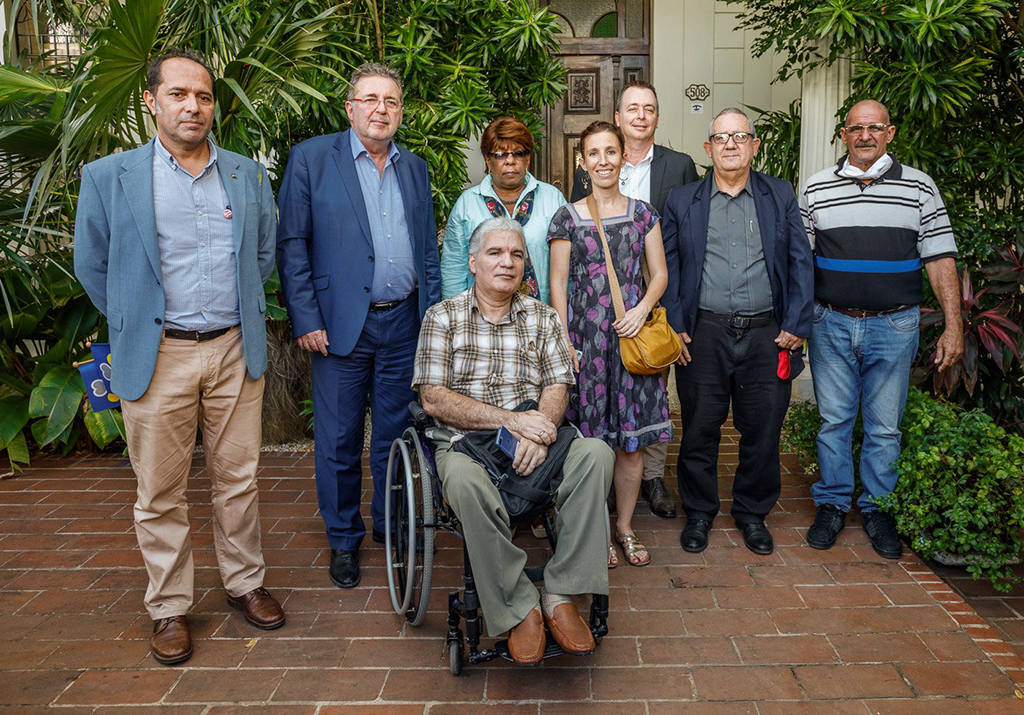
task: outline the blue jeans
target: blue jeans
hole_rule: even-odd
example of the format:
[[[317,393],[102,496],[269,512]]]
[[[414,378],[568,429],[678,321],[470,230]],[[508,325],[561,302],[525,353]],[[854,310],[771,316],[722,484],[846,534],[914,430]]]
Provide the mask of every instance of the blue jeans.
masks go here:
[[[816,441],[821,478],[811,488],[815,505],[829,504],[849,512],[854,485],[852,435],[858,409],[862,410],[864,430],[860,469],[863,490],[857,505],[866,513],[876,508],[872,500],[892,493],[898,477],[894,465],[900,454],[900,424],[906,400],[911,366],[918,349],[920,312],[917,306],[893,314],[856,319],[816,303],[809,347],[809,358],[817,404],[823,422]]]

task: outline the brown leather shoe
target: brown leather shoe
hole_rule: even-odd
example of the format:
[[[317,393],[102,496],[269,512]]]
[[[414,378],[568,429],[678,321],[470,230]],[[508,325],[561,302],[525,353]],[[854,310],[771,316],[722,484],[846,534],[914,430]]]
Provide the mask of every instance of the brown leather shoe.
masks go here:
[[[596,645],[592,632],[580,615],[575,605],[571,603],[560,603],[553,610],[553,616],[549,618],[544,612],[544,622],[555,640],[565,652],[575,655],[588,655],[594,652]]]
[[[165,665],[172,665],[186,661],[193,655],[193,649],[190,631],[185,615],[155,619],[153,633],[151,640],[151,649],[154,659]]]
[[[263,587],[259,587],[239,597],[235,597],[228,594],[227,601],[230,606],[243,612],[245,619],[251,624],[258,628],[265,630],[273,630],[283,625],[285,621],[285,615],[278,601]]]
[[[509,651],[513,661],[520,665],[534,665],[540,662],[543,657],[546,642],[543,618],[539,608],[533,608],[521,623],[511,629],[508,640]]]

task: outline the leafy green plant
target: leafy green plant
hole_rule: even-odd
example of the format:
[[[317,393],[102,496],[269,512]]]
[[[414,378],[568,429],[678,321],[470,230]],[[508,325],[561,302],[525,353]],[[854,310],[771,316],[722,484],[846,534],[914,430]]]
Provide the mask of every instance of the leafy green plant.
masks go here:
[[[924,558],[930,558],[941,552],[967,557],[967,570],[976,579],[989,579],[996,589],[1006,592],[1024,580],[1010,568],[1024,556],[1024,438],[1001,429],[982,409],[964,410],[942,399],[936,399],[916,389],[911,389],[902,425],[903,449],[896,466],[900,476],[896,490],[880,501],[880,506],[895,517],[898,531],[909,538],[913,548]]]
[[[801,120],[800,99],[795,99],[786,110],[771,111],[747,105],[748,109],[757,114],[754,122],[757,134],[761,141],[760,149],[754,159],[753,167],[757,170],[788,181],[796,188],[799,188],[799,169]]]

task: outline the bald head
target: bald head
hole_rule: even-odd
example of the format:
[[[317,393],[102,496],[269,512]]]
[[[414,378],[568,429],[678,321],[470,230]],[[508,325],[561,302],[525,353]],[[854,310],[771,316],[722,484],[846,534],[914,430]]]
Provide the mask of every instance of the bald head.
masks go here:
[[[857,102],[846,115],[845,124],[849,126],[851,115],[856,113],[860,114],[862,110],[869,112],[880,112],[884,117],[884,123],[888,124],[892,123],[889,111],[886,106],[876,100],[868,99]]]

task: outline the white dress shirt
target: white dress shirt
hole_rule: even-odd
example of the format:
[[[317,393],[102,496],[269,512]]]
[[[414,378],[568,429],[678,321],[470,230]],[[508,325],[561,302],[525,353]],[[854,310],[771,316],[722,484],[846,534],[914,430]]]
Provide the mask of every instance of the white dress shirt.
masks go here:
[[[651,199],[650,193],[651,169],[653,159],[654,145],[652,144],[644,158],[635,165],[626,161],[620,173],[620,189],[623,194],[628,197],[650,203]]]

